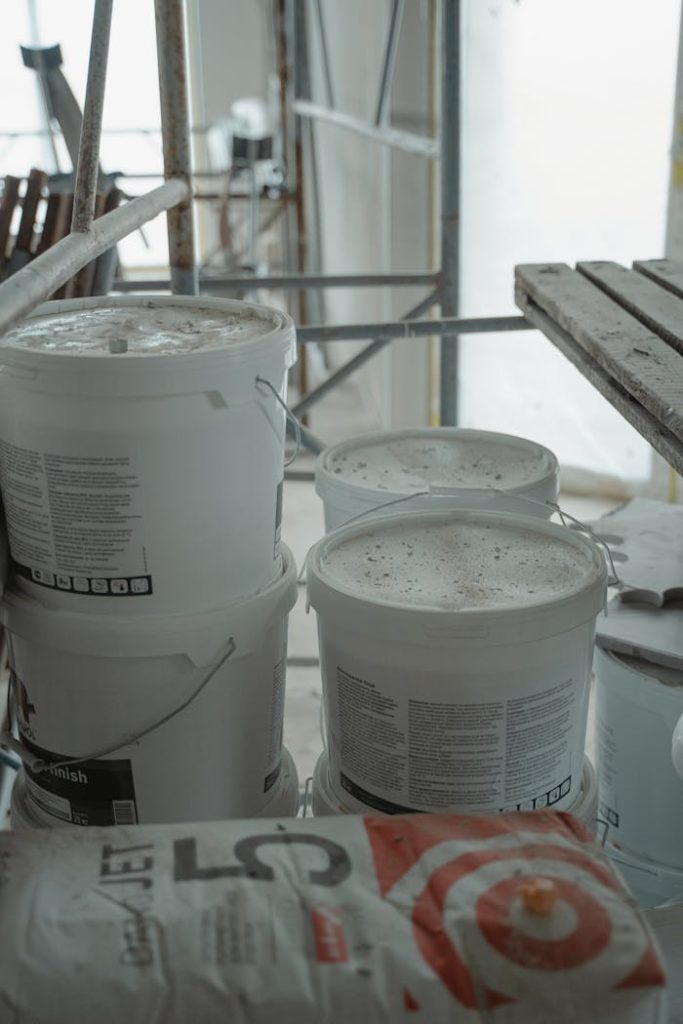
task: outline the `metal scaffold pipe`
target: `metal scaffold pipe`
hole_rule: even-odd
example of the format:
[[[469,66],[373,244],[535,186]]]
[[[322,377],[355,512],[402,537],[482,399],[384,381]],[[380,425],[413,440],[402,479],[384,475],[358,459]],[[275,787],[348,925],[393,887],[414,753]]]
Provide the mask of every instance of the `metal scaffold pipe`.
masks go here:
[[[88,231],[73,232],[0,284],[0,336],[65,283],[84,266],[136,229],[189,196],[189,188],[184,181],[170,180],[158,188],[93,221]]]
[[[71,228],[72,232],[87,232],[93,220],[98,183],[100,141],[112,14],[113,0],[96,0],[94,11],[86,91],[80,139]]]
[[[184,7],[183,0],[155,0],[155,9],[165,179],[179,179],[188,185],[188,197],[168,212],[168,232],[171,288],[174,294],[198,294],[198,283],[194,239],[193,215],[191,195],[191,161]]]
[[[442,0],[442,50],[441,59],[442,81],[441,120],[441,272],[440,279],[441,311],[444,318],[458,317],[459,304],[460,185],[460,0]],[[441,374],[440,391],[441,425],[458,425],[458,338],[456,333],[441,337]]]

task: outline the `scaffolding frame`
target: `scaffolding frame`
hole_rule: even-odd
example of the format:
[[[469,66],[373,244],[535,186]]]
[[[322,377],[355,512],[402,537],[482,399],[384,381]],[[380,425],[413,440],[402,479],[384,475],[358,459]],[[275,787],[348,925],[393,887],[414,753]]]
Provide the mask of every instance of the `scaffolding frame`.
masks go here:
[[[290,105],[299,138],[303,121],[328,121],[379,143],[441,161],[440,269],[418,273],[354,274],[290,273],[264,276],[245,274],[198,280],[193,223],[185,0],[155,0],[155,8],[165,183],[98,219],[93,220],[109,39],[113,0],[95,0],[88,77],[78,160],[73,221],[70,234],[0,285],[0,337],[86,264],[164,210],[168,221],[170,279],[117,282],[118,291],[169,290],[174,294],[227,293],[257,288],[305,291],[341,287],[390,287],[428,286],[428,294],[397,321],[359,324],[323,324],[300,326],[297,338],[302,345],[372,338],[364,348],[301,399],[292,411],[302,416],[334,388],[397,338],[440,337],[440,412],[442,425],[457,425],[458,356],[460,335],[532,329],[524,316],[459,318],[460,182],[460,106],[461,0],[440,0],[441,50],[441,98],[440,141],[393,129],[388,122],[389,103],[404,0],[392,0],[374,123],[366,123],[336,110],[321,1],[312,0],[320,39],[327,107],[294,95]],[[285,0],[288,52],[308,56],[298,37],[305,22],[307,0]],[[317,453],[326,446],[308,430],[302,430],[305,448]],[[297,69],[296,82],[310,82],[308,66]],[[440,308],[440,319],[420,319],[437,304]],[[301,164],[299,160],[297,188],[301,189]]]

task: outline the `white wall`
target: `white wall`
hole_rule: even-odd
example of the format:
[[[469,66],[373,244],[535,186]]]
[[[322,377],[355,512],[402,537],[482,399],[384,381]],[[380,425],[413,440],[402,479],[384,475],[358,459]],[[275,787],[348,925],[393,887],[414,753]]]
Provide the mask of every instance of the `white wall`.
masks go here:
[[[272,40],[271,17],[271,4],[253,0],[193,0],[198,14],[199,34],[203,67],[202,72],[204,112],[207,124],[227,115],[234,100],[241,97],[254,96],[265,100],[267,96],[267,82],[270,66]]]

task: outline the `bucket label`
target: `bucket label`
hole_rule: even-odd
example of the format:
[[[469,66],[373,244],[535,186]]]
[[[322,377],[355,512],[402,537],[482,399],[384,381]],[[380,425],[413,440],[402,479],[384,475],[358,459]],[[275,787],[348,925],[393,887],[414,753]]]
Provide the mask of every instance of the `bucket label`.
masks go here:
[[[413,697],[401,692],[389,676],[384,685],[338,665],[336,673],[336,693],[328,696],[331,769],[332,779],[341,777],[342,788],[363,802],[388,812],[456,810],[460,812],[524,810],[567,806],[576,795],[581,776],[582,752],[576,752],[579,697],[583,690],[572,678],[564,677],[540,690],[532,690],[523,674],[512,671],[504,677],[504,686],[514,697],[481,701],[481,694],[500,692],[501,680],[479,676],[429,682],[434,698],[426,700],[415,687]],[[451,699],[456,689],[460,700]]]
[[[284,478],[277,487],[276,496],[275,527],[274,534],[274,561],[280,556],[281,552],[282,519],[283,511],[283,498]]]
[[[30,799],[47,813],[58,819],[80,825],[128,825],[137,823],[138,819],[131,762],[123,759],[82,761],[76,764],[60,764],[69,761],[69,756],[43,750],[24,738],[23,742],[34,755],[55,765],[39,772],[25,768],[27,788]]]
[[[47,588],[95,596],[144,596],[153,593],[152,576],[148,568],[143,533],[142,497],[139,479],[130,456],[111,455],[81,456],[42,452],[20,447],[0,440],[0,475],[11,554],[17,572],[34,583]]]

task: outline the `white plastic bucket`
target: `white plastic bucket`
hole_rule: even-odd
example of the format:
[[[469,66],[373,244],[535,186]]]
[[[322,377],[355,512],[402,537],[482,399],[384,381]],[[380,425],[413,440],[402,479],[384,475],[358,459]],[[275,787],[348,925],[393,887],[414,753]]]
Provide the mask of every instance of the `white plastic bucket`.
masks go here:
[[[595,656],[597,729],[597,759],[599,779],[600,816],[609,826],[609,841],[625,847],[634,853],[674,868],[683,869],[683,781],[678,775],[672,761],[672,735],[683,710],[683,672],[658,666],[633,658],[598,649]]]
[[[263,809],[253,817],[260,818],[279,818],[296,816],[299,802],[299,788],[297,771],[293,760],[287,748],[282,747],[282,769],[271,797]],[[20,771],[12,791],[10,817],[11,828],[15,831],[24,831],[58,826],[63,827],[77,827],[56,819],[42,811],[39,805],[33,802],[27,792],[24,772]]]
[[[605,849],[613,863],[618,869],[640,906],[646,908],[659,906],[671,900],[683,900],[683,871],[662,864],[648,858],[639,856],[631,851],[608,844]]]
[[[311,808],[314,816],[328,816],[342,814],[360,814],[375,813],[374,809],[367,806],[347,795],[342,801],[335,794],[329,782],[329,761],[327,751],[323,751],[315,765],[311,790]],[[585,756],[580,791],[574,804],[567,810],[574,815],[594,834],[596,830],[597,808],[597,780],[595,770],[589,758]]]
[[[315,474],[316,491],[324,503],[325,527],[328,532],[356,517],[394,501],[411,497],[410,509],[426,507],[425,491],[431,491],[437,496],[447,493],[452,502],[463,508],[485,508],[489,510],[550,517],[552,510],[541,503],[556,501],[559,487],[559,470],[556,457],[546,448],[532,441],[506,434],[456,428],[426,428],[365,434],[328,448],[318,457]]]
[[[45,603],[71,611],[119,615],[214,610],[270,584],[281,572],[280,539],[285,423],[287,371],[297,358],[292,319],[276,310],[227,300],[172,296],[87,299],[45,304],[4,339],[0,351],[0,472],[12,557],[20,587]]]
[[[462,813],[545,807],[566,811],[578,796],[583,765],[589,684],[596,616],[605,603],[607,573],[602,555],[592,540],[542,519],[492,513],[459,511],[447,513],[397,513],[340,528],[313,547],[308,560],[308,596],[317,616],[331,785],[338,799],[350,794],[367,806],[390,812],[413,810]]]
[[[248,817],[260,814],[273,797],[281,770],[287,627],[287,616],[297,597],[296,568],[291,553],[284,549],[285,568],[279,580],[254,598],[210,615],[124,621],[45,610],[24,595],[6,594],[1,615],[10,635],[10,662],[14,672],[13,693],[30,805],[53,819],[82,824],[149,823]],[[46,770],[30,769],[33,756],[52,766]]]

